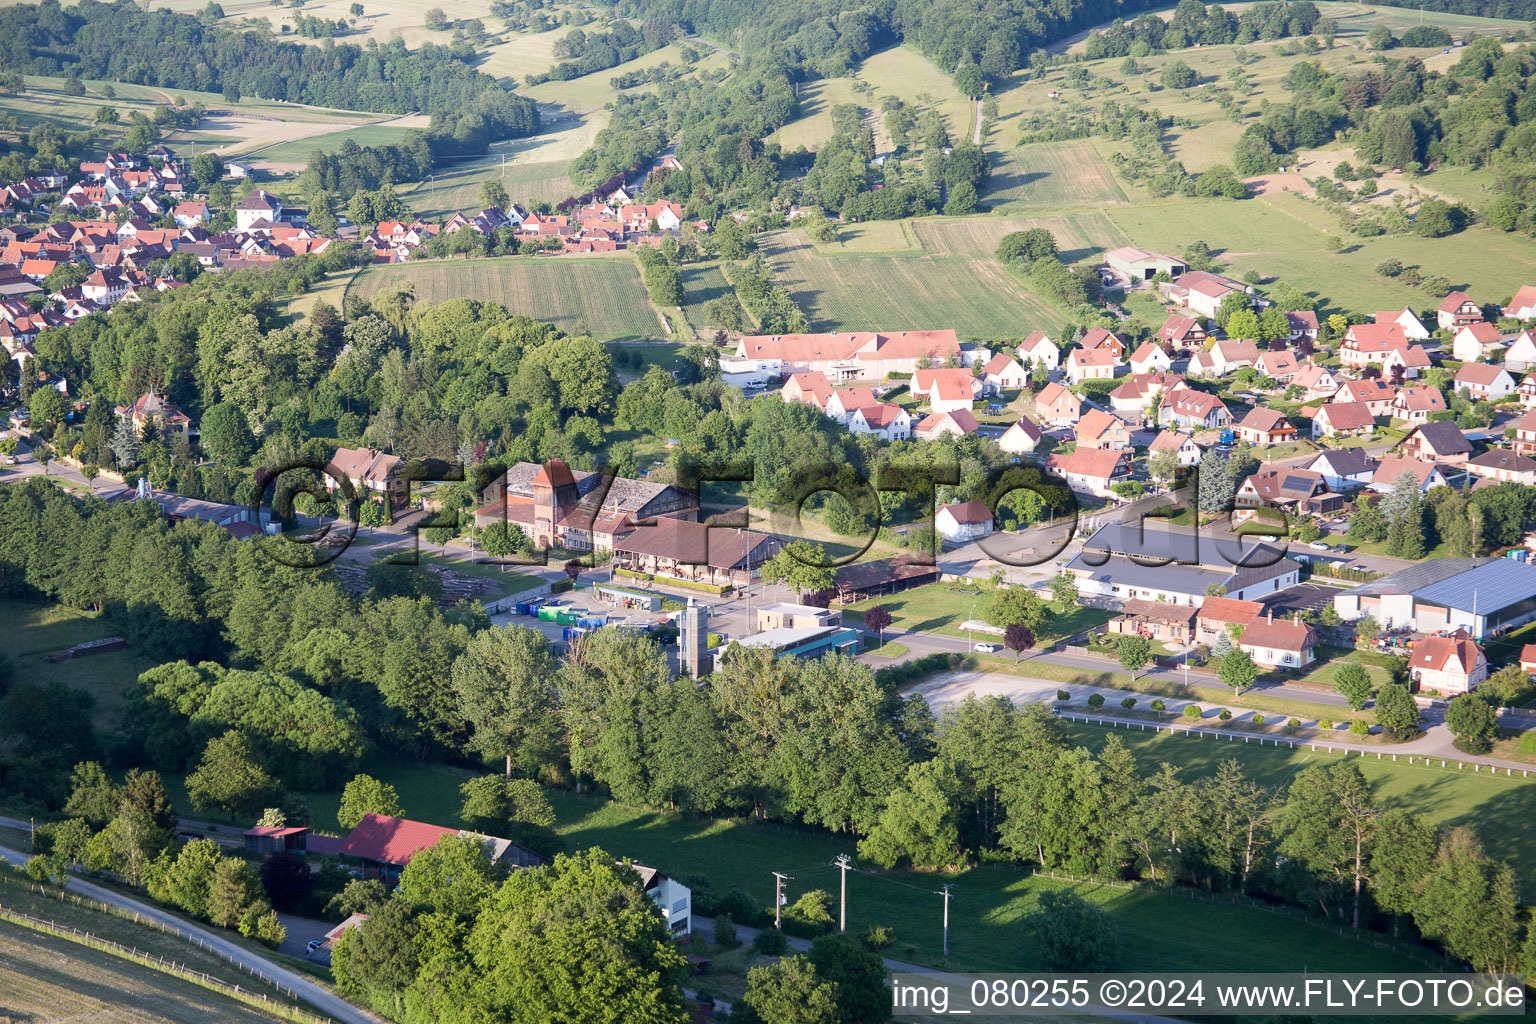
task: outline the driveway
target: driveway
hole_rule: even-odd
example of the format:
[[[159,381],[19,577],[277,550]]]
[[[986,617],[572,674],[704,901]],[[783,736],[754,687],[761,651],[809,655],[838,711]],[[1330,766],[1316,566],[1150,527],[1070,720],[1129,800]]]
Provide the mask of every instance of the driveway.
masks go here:
[[[1301,583],[1258,599],[1267,609],[1277,613],[1290,614],[1294,612],[1311,610],[1318,611],[1330,604],[1337,595],[1347,592],[1342,588],[1314,583]]]
[[[66,885],[68,891],[147,917],[186,939],[197,942],[216,951],[231,961],[288,990],[318,1010],[345,1024],[387,1024],[382,1019],[348,1002],[310,979],[286,969],[232,941],[219,932],[191,924],[163,910],[78,878],[70,878]],[[23,867],[29,856],[5,847],[0,847],[0,860],[17,867]]]

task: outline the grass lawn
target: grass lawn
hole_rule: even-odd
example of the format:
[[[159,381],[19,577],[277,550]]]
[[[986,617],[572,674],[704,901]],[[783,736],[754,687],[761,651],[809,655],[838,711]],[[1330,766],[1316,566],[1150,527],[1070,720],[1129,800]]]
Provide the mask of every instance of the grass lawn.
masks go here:
[[[344,302],[347,291],[359,270],[353,270],[327,275],[319,285],[302,295],[291,297],[288,301],[288,313],[298,321],[306,319],[317,303],[324,301],[340,312],[344,311]]]
[[[844,610],[845,619],[863,621],[863,612],[874,606],[882,607],[892,615],[892,627],[912,631],[934,631],[956,636],[966,636],[960,625],[969,618],[982,619],[994,592],[990,585],[954,582],[929,584],[896,594],[849,604]],[[1074,605],[1063,614],[1054,606],[1037,640],[1037,645],[1043,647],[1069,636],[1095,628],[1108,621],[1111,612]],[[993,639],[990,635],[980,639]]]
[[[165,659],[128,649],[48,664],[41,660],[43,655],[58,652],[85,641],[121,635],[121,625],[95,614],[58,605],[6,599],[0,602],[0,615],[12,625],[0,634],[0,651],[14,661],[18,679],[40,683],[58,682],[72,689],[86,690],[94,699],[93,720],[98,730],[114,731],[125,691],[134,684],[139,674]]]
[[[1334,677],[1339,667],[1345,664],[1362,664],[1360,651],[1329,647],[1319,647],[1316,652],[1317,660],[1307,673],[1292,680],[1305,685],[1312,685],[1333,689]],[[1392,677],[1390,670],[1375,665],[1363,665],[1373,684],[1378,687],[1390,682]]]
[[[637,263],[624,254],[611,257],[511,257],[465,260],[436,260],[367,268],[358,274],[351,287],[363,299],[406,283],[413,285],[419,303],[434,303],[462,297],[501,303],[514,313],[555,323],[561,330],[571,333],[586,331],[602,339],[653,338],[662,332],[642,284]]]
[[[868,652],[871,656],[892,659],[902,657],[910,653],[910,649],[905,645],[896,641],[891,641]]]
[[[815,151],[831,139],[833,132],[831,111],[834,106],[846,104],[869,106],[869,96],[855,93],[852,80],[847,78],[816,80],[802,83],[799,90],[799,106],[802,116],[781,126],[765,141],[779,143],[786,153],[802,148]]]
[[[985,203],[994,210],[1006,203],[1060,206],[1122,204],[1127,198],[1111,170],[1089,139],[1006,149],[994,154]]]

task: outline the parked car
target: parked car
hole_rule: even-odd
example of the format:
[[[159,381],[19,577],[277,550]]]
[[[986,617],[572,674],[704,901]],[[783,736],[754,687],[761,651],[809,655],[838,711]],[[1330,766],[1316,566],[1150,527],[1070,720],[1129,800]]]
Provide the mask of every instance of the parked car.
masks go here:
[[[990,643],[978,643],[974,645],[974,650],[979,653],[996,653],[999,649],[998,645]]]
[[[1308,546],[1315,550],[1325,551],[1329,550],[1329,546],[1327,544],[1320,541],[1313,541]]]
[[[325,942],[325,938],[317,938],[308,942],[306,948],[307,954],[313,955],[320,951],[324,946]]]

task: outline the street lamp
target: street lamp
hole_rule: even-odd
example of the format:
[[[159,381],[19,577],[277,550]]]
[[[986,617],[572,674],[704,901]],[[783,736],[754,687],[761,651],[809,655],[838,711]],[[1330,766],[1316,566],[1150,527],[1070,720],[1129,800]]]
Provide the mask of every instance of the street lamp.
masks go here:
[[[971,624],[974,618],[974,609],[977,603],[973,602],[968,613],[967,622],[968,653],[974,649]]]

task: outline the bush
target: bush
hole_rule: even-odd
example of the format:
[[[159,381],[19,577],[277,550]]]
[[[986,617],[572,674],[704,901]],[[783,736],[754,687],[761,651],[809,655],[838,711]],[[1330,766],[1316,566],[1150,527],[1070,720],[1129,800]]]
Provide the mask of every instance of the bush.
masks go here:
[[[755,952],[767,956],[782,956],[788,948],[788,942],[785,934],[775,929],[765,928],[757,933],[753,940],[752,946]]]
[[[1137,702],[1136,698],[1127,696],[1120,701],[1121,707],[1127,710],[1130,710],[1134,708]]]
[[[809,890],[800,896],[794,903],[785,908],[783,915],[783,931],[797,938],[815,938],[833,929],[835,921],[830,911],[833,899],[825,890]]]
[[[1184,717],[1191,719],[1199,719],[1202,715],[1202,710],[1198,705],[1192,704],[1186,706],[1183,711]]]
[[[1258,713],[1254,713],[1252,716],[1252,722],[1254,725],[1261,726],[1265,724],[1266,720],[1262,714]]]
[[[568,578],[555,581],[550,586],[549,593],[560,593],[572,591],[575,587],[575,582]]]
[[[1105,699],[1102,694],[1094,693],[1088,697],[1087,702],[1088,706],[1094,708],[1099,708],[1105,703]]]
[[[1156,699],[1151,702],[1150,706],[1151,710],[1158,712],[1162,712],[1166,710],[1166,703],[1161,699]]]
[[[1521,753],[1527,754],[1536,755],[1536,731],[1527,731],[1522,734],[1518,745]]]
[[[888,947],[893,940],[893,933],[891,928],[881,925],[871,925],[860,939],[866,947],[877,952]]]
[[[752,895],[744,890],[734,889],[715,903],[717,917],[724,913],[730,920],[752,927],[763,927],[772,923],[772,915],[759,905]]]
[[[1351,722],[1348,730],[1351,735],[1359,737],[1368,736],[1371,732],[1368,724],[1362,720],[1357,720]]]
[[[1330,730],[1333,728],[1333,724],[1331,720],[1323,718],[1318,721],[1318,728],[1321,730]]]
[[[728,915],[717,915],[714,919],[714,931],[716,944],[723,948],[729,949],[736,948],[740,943],[734,923]]]
[[[1232,714],[1229,709],[1222,708],[1217,717],[1223,722],[1228,721],[1232,718]]]
[[[1299,728],[1301,725],[1301,719],[1294,717],[1290,717],[1286,723],[1287,727],[1291,729]]]
[[[1066,702],[1070,700],[1070,692],[1064,689],[1057,690],[1056,700],[1060,702]]]

